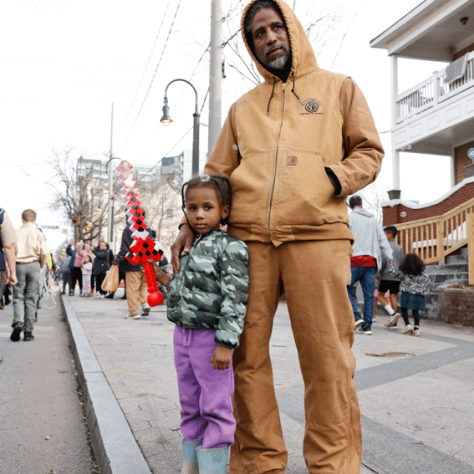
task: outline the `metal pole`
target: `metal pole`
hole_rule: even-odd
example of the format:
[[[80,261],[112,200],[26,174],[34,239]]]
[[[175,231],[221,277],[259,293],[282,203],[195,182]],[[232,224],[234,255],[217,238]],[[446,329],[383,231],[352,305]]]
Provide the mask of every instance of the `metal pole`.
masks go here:
[[[113,220],[114,214],[113,191],[113,174],[112,167],[110,167],[109,172],[109,191],[108,214],[108,235],[107,239],[111,246],[112,245],[113,237]],[[113,155],[113,123],[114,105],[112,102],[111,121],[110,149],[109,158],[109,162]]]
[[[200,115],[198,112],[193,114],[194,119],[193,132],[193,139],[192,162],[192,175],[195,176],[199,174],[199,137]]]
[[[221,93],[222,71],[222,7],[221,0],[211,0],[211,30],[210,53],[209,91],[209,124],[208,147],[208,157],[212,151],[221,129]]]

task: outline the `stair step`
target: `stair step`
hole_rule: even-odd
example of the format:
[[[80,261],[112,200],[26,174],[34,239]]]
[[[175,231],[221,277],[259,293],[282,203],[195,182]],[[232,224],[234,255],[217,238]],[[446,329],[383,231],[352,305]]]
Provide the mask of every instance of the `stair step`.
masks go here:
[[[443,274],[447,273],[464,272],[468,272],[468,263],[455,263],[457,264],[437,265],[430,265],[426,266],[426,273],[429,275],[435,273],[443,273]]]
[[[468,264],[468,257],[464,255],[450,255],[446,257],[446,262],[448,265],[455,264]]]

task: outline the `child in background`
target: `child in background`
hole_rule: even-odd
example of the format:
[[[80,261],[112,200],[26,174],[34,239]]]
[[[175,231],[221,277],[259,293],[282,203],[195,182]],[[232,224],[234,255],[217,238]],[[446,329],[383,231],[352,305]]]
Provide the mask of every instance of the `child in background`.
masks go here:
[[[82,296],[87,297],[91,297],[91,284],[92,264],[92,260],[89,255],[85,255],[83,259],[82,268],[82,281],[83,291]]]
[[[174,350],[181,407],[181,430],[183,437],[183,473],[206,473],[225,474],[229,448],[233,443],[236,422],[233,415],[232,398],[234,387],[232,363],[232,349],[238,347],[246,313],[248,294],[248,247],[241,240],[219,229],[220,224],[227,224],[232,198],[230,183],[226,177],[203,175],[194,178],[184,184],[182,190],[183,208],[187,221],[196,234],[189,253],[181,252],[179,272],[171,278],[153,262],[156,280],[167,288],[167,318],[176,324],[174,332]]]
[[[400,287],[401,291],[400,306],[403,319],[405,323],[405,327],[401,333],[404,334],[410,334],[416,336],[420,335],[419,327],[420,321],[419,310],[426,310],[425,301],[425,295],[427,291],[429,283],[429,279],[425,272],[425,266],[422,260],[414,253],[409,253],[403,259],[397,272],[393,266],[389,267],[389,272],[396,278],[401,280]],[[412,310],[414,321],[414,327],[410,327],[408,316],[408,310]]]

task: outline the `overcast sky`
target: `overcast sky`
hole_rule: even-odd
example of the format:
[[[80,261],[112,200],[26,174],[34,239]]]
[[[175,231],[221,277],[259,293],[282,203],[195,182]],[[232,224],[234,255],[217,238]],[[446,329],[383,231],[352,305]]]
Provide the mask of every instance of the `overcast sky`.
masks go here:
[[[77,156],[103,157],[109,153],[111,130],[111,104],[114,102],[113,153],[133,163],[154,164],[166,154],[177,154],[192,147],[192,134],[180,140],[192,126],[194,107],[194,94],[189,86],[174,84],[169,91],[172,125],[166,129],[159,123],[165,85],[174,78],[191,79],[197,90],[202,105],[208,86],[208,54],[198,63],[209,41],[211,1],[207,0],[139,0],[135,1],[111,0],[73,2],[69,0],[19,0],[0,3],[0,63],[2,67],[0,78],[0,173],[2,177],[1,206],[8,211],[16,228],[21,225],[21,210],[31,208],[37,210],[39,224],[70,227],[60,212],[48,209],[53,199],[48,183],[54,180],[47,163],[51,158],[51,150],[73,149]],[[328,44],[317,54],[320,67],[352,76],[365,94],[380,133],[390,130],[390,63],[385,50],[370,49],[369,42],[419,4],[413,0],[384,1],[376,0],[334,0],[330,12],[320,0],[296,0],[295,10],[300,19],[338,14],[337,27],[323,32]],[[401,185],[404,198],[427,202],[436,199],[449,190],[449,158],[406,154],[401,154]],[[399,67],[399,87],[401,92],[428,78],[434,71],[446,67],[441,63],[401,60]],[[223,82],[223,118],[233,102],[250,87],[229,65],[230,52],[224,50],[227,77]],[[380,135],[387,153],[379,180],[381,185],[391,189],[391,167],[390,134],[384,133]],[[52,250],[64,242],[64,236],[58,231],[45,231]],[[207,152],[207,127],[201,128],[201,150]],[[224,26],[224,40],[238,26],[235,20]],[[224,15],[240,1],[222,0]],[[202,123],[207,124],[207,101],[202,111]]]

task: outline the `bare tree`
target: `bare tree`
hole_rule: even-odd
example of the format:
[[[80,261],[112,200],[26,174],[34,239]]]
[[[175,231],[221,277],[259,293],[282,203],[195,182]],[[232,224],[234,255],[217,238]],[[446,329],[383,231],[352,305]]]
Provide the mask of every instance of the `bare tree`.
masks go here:
[[[76,242],[83,240],[92,243],[94,239],[97,239],[104,223],[104,211],[108,210],[106,204],[101,213],[97,212],[99,202],[99,198],[102,193],[103,185],[98,179],[93,168],[88,169],[80,166],[85,157],[76,153],[71,149],[61,151],[53,150],[50,165],[52,173],[52,178],[47,184],[53,191],[54,198],[50,208],[57,210],[62,210],[65,216],[70,220],[74,230],[74,238]]]
[[[388,201],[388,191],[389,187],[384,183],[378,180],[376,181],[357,193],[363,200],[363,205],[365,209],[373,214],[377,219],[377,220],[381,226],[383,222],[383,210],[381,206],[382,203]],[[350,195],[347,200],[347,202],[349,201]]]

